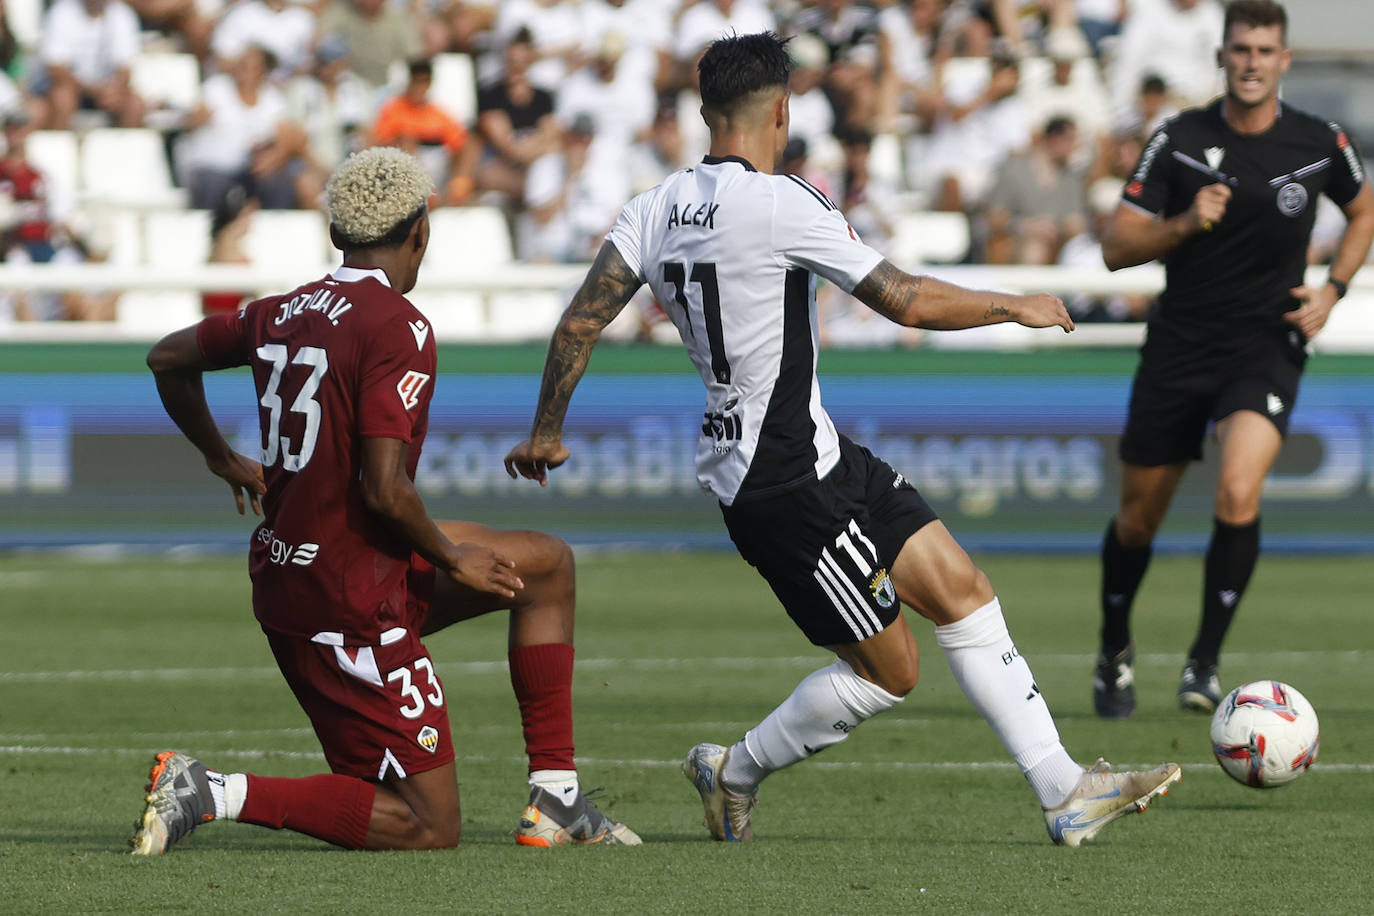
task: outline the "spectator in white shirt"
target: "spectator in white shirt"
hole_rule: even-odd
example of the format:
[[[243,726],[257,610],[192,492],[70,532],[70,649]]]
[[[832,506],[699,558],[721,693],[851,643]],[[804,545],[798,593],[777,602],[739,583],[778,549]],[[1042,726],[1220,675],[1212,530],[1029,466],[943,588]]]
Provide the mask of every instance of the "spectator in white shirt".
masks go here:
[[[622,70],[619,65],[627,45],[626,39],[618,33],[611,32],[604,35],[592,61],[586,66],[569,75],[558,88],[556,95],[555,115],[561,124],[568,125],[581,114],[592,119],[597,137],[629,147],[652,123],[658,104],[651,85],[640,73]]]
[[[208,77],[203,86],[201,105],[189,116],[188,127],[192,128],[185,151],[191,207],[213,210],[236,185],[241,186],[267,209],[295,209],[298,200],[295,182],[304,168],[299,157],[305,146],[305,132],[288,121],[286,101],[281,92],[266,81],[274,62],[269,52],[251,45],[231,65],[231,70]]]
[[[291,76],[308,70],[311,62],[310,53],[316,30],[316,16],[310,7],[285,0],[247,0],[229,8],[214,31],[211,46],[223,69],[252,44],[272,52],[278,62],[272,78],[282,83]]]
[[[945,100],[925,152],[918,162],[917,177],[918,189],[932,195],[935,209],[947,211],[967,211],[980,206],[1002,162],[1012,153],[1027,149],[1031,139],[1029,116],[1023,101],[1017,94],[1019,75],[1017,59],[1000,51],[992,60],[988,77],[962,85],[944,86]]]
[[[769,7],[754,0],[701,0],[685,9],[678,22],[674,53],[679,69],[679,86],[696,86],[696,64],[706,47],[716,40],[729,34],[748,34],[777,30],[776,16]]]
[[[56,0],[45,16],[39,58],[47,72],[36,81],[35,94],[46,99],[45,126],[52,129],[68,129],[77,109],[104,111],[120,126],[131,127],[142,124],[146,106],[129,86],[130,63],[140,50],[140,33],[137,17],[131,9],[119,0]]]
[[[1116,126],[1125,128],[1143,78],[1151,73],[1162,77],[1171,93],[1171,102],[1180,108],[1203,105],[1222,89],[1216,55],[1223,31],[1223,10],[1217,0],[1134,0],[1123,26],[1115,61],[1109,74],[1109,88]]]
[[[581,12],[585,29],[583,52],[587,57],[593,56],[606,35],[613,33],[631,39],[620,62],[620,69],[650,83],[657,89],[671,88],[672,66],[673,17],[676,5],[675,0],[582,0]]]

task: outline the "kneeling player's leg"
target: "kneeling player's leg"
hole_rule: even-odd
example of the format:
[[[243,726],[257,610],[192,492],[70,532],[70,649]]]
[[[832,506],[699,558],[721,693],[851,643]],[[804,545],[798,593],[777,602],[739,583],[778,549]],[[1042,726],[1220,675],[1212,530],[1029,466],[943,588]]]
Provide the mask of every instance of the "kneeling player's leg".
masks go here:
[[[501,531],[473,523],[445,521],[439,527],[453,543],[472,542],[486,545],[512,560],[525,585],[513,599],[477,592],[443,577],[437,578],[423,632],[429,633],[453,623],[505,608],[510,610],[508,654],[511,681],[521,713],[531,784],[544,788],[568,803],[579,793],[574,757],[571,687],[574,649],[575,568],[572,552],[563,540],[534,531]]]
[[[246,792],[238,813],[227,808],[224,817],[271,828],[295,830],[347,848],[386,850],[451,848],[460,842],[461,822],[455,763],[451,761],[440,768],[397,779],[393,777],[380,785],[357,777],[329,774],[300,778],[263,777],[250,774],[226,774],[225,782],[241,775],[246,779]]]
[[[1044,807],[1057,807],[1072,793],[1083,772],[1063,748],[1052,716],[1025,659],[1021,657],[1010,636],[999,603],[988,580],[939,521],[928,524],[908,538],[891,573],[900,599],[936,624],[936,637],[958,684],[1022,770]]]

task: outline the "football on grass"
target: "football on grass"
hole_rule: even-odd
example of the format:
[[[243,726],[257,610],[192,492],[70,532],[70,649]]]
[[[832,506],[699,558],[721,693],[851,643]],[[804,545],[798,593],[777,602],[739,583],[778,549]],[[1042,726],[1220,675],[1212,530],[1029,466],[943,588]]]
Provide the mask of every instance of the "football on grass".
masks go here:
[[[1257,788],[1272,788],[1290,783],[1305,772],[1316,759],[1319,742],[1319,728],[1316,713],[1304,696],[1291,686],[1275,680],[1263,680],[1242,685],[1229,693],[1218,706],[1211,722],[1210,735],[1215,756],[1225,772],[1240,783]]]

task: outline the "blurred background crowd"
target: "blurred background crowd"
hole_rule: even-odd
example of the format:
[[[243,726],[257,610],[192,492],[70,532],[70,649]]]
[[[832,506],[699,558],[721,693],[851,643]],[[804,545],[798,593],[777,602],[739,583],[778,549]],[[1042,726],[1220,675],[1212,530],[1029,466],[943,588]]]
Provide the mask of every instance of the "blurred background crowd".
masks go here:
[[[705,154],[708,140],[694,83],[696,59],[721,34],[771,29],[792,38],[792,135],[784,162],[839,203],[860,236],[899,262],[1100,265],[1098,236],[1150,132],[1179,108],[1205,103],[1221,90],[1214,56],[1223,23],[1218,0],[396,0],[4,0],[0,14],[0,114],[6,150],[0,162],[0,244],[9,263],[78,261],[108,257],[132,224],[108,214],[169,209],[201,213],[206,261],[250,261],[241,241],[257,213],[320,209],[326,176],[351,150],[387,143],[418,153],[434,174],[440,208],[480,207],[500,212],[515,257],[528,263],[589,261],[624,201]],[[111,318],[112,296],[7,296],[10,319]],[[900,330],[855,312],[828,324],[828,343],[901,342]],[[1147,302],[1121,298],[1071,302],[1080,320],[1139,319]],[[1315,234],[1314,262],[1340,231],[1339,214]],[[206,295],[205,309],[233,308],[239,297]],[[825,307],[840,316],[850,307],[831,292]]]

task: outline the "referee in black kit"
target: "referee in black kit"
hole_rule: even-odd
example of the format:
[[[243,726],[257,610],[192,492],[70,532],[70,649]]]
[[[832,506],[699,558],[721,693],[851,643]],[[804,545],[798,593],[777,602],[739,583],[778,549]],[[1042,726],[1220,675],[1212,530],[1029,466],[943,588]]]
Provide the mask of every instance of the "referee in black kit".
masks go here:
[[[1214,527],[1206,555],[1201,622],[1183,670],[1177,698],[1183,708],[1210,712],[1221,699],[1216,671],[1221,644],[1259,556],[1261,489],[1286,433],[1310,339],[1318,333],[1368,253],[1374,233],[1374,203],[1357,150],[1341,127],[1279,101],[1280,80],[1291,64],[1285,9],[1273,0],[1233,0],[1227,5],[1218,64],[1225,73],[1225,95],[1205,108],[1185,111],[1160,127],[1148,142],[1103,240],[1104,261],[1113,270],[1160,259],[1166,267],[1166,286],[1149,321],[1120,448],[1123,470],[1120,509],[1107,528],[1102,549],[1102,631],[1093,692],[1097,715],[1124,719],[1135,709],[1129,612],[1151,556],[1151,545],[1189,461],[1200,459],[1207,426],[1214,422],[1220,469],[1215,496]],[[1319,192],[1340,205],[1349,220],[1325,285],[1304,286],[1306,258]]]

